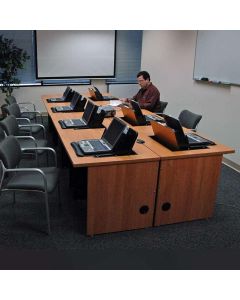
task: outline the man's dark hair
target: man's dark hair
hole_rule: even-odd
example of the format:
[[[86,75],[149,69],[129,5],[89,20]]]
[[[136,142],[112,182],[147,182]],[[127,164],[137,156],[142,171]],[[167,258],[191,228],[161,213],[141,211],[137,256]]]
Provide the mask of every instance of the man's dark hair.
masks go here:
[[[141,71],[137,74],[137,78],[141,76],[143,76],[143,77],[146,81],[148,78],[150,82],[150,74],[146,71]]]

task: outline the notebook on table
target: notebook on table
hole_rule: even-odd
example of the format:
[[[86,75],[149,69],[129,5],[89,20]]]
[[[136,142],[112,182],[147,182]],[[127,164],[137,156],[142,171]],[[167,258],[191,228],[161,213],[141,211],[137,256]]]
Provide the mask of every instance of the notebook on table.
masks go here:
[[[181,150],[200,149],[207,148],[205,147],[216,144],[212,141],[206,139],[195,133],[191,133],[185,134],[179,121],[179,120],[167,115],[163,115],[164,119],[165,119],[166,125],[160,123],[155,121],[151,121],[151,125],[154,133],[155,138],[162,144],[166,146],[172,150]]]
[[[63,129],[70,128],[88,128],[91,117],[95,114],[98,109],[98,106],[93,103],[92,101],[88,101],[82,117],[83,118],[75,119],[71,119],[59,120],[59,122],[61,126]]]
[[[78,92],[74,92],[74,94],[71,102],[69,106],[59,106],[53,107],[51,108],[53,112],[68,112],[79,111],[83,111],[86,103],[86,98],[82,97]]]
[[[138,133],[132,129],[128,127],[126,123],[121,120],[121,119],[114,117],[108,128],[104,132],[100,139],[89,139],[81,140],[77,142],[73,142],[71,143],[77,155],[81,156],[84,155],[95,155],[108,154],[113,155],[115,154],[120,155],[129,154],[132,152],[132,148],[136,140]]]

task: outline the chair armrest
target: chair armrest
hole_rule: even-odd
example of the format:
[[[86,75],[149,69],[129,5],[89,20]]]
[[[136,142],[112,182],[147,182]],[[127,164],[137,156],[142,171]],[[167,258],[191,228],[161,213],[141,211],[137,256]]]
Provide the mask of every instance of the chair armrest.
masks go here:
[[[41,115],[41,112],[39,111],[32,111],[28,110],[26,111],[21,112],[24,113],[28,113],[37,114]]]
[[[56,152],[53,148],[49,147],[36,147],[34,148],[30,147],[26,147],[28,148],[23,148],[21,149],[23,152],[29,150],[35,150],[33,151],[38,150],[45,150],[53,153],[54,159],[54,163],[56,168],[57,166],[57,157]]]
[[[20,139],[31,139],[33,142],[35,146],[36,147],[37,147],[37,143],[35,138],[32,136],[15,136],[15,138]]]
[[[17,168],[15,169],[7,169],[3,170],[7,173],[18,172],[36,172],[42,175],[44,182],[44,189],[46,193],[47,191],[47,180],[46,176],[42,170],[37,168]]]
[[[31,124],[30,119],[26,118],[19,117],[21,118],[16,118],[17,121],[22,121],[26,121],[26,123],[30,124],[30,122]],[[20,124],[20,122],[19,123],[19,125],[23,125],[25,124]]]
[[[46,132],[45,127],[41,124],[36,123],[34,124],[33,123],[29,124],[25,125],[26,124],[22,125],[19,125],[19,128],[30,127],[30,128],[33,127],[41,127],[43,131],[44,137],[45,139],[46,137]],[[32,135],[32,131],[31,129],[31,133]]]
[[[38,115],[41,119],[41,123],[43,123],[43,118],[41,112],[39,111],[33,110],[35,111],[31,111],[27,109],[26,111],[21,111],[21,114],[35,114],[35,119]]]

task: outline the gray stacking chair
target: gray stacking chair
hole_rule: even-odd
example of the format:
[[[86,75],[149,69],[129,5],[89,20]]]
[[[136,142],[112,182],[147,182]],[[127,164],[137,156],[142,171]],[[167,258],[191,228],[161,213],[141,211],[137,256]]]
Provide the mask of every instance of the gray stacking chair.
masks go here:
[[[12,96],[7,96],[6,99],[5,98],[7,104],[10,105],[14,103],[17,103],[19,105],[21,109],[22,117],[26,117],[32,120],[35,119],[36,121],[36,108],[35,104],[34,104],[30,102],[17,102],[16,98],[15,97],[11,95]]]
[[[0,143],[6,136],[6,135],[3,129],[0,127]]]
[[[57,167],[56,155],[55,151],[51,148],[46,148],[44,149],[54,153],[55,161],[53,167],[35,168],[22,168],[18,166],[22,157],[22,151],[19,143],[17,139],[12,136],[8,136],[0,142],[0,192],[13,191],[13,197],[14,195],[13,203],[15,204],[15,191],[21,191],[38,192],[43,194],[44,196],[47,224],[47,233],[50,234],[51,230],[50,225],[49,206],[48,199],[48,195],[53,192],[58,185],[58,199],[60,204],[59,179],[59,170]]]
[[[202,118],[202,115],[199,115],[192,112],[188,110],[184,110],[179,114],[179,118],[178,118],[182,126],[189,129],[196,129],[196,128],[198,124]]]
[[[20,132],[20,126],[32,126],[30,125],[19,125],[16,119],[13,115],[9,115],[4,119],[0,121],[0,126],[5,132],[7,136],[11,135],[16,137],[19,141],[21,149],[22,148],[33,148],[46,147],[48,143],[46,139],[37,139],[32,136],[28,135],[29,136],[22,136]],[[40,149],[33,151],[35,150],[27,151],[26,150],[26,154],[35,154],[38,162],[38,155],[44,153],[44,150]],[[41,124],[38,126],[42,126]]]
[[[168,104],[168,102],[160,101],[160,113],[163,113],[165,110]]]
[[[166,108],[168,104],[168,102],[160,101],[160,108],[156,110],[154,110],[154,113],[158,114],[159,112],[159,114],[163,113]]]
[[[14,103],[10,105],[6,105],[2,106],[2,109],[3,115],[8,116],[6,115],[11,115],[15,116],[20,126],[21,125],[26,125],[30,124],[30,118],[24,117],[23,117],[25,114],[24,112],[24,115],[22,114],[19,106],[17,103]],[[35,126],[21,126],[20,129],[23,132],[30,134],[36,134],[41,131],[43,132],[43,136],[46,137],[46,133],[45,128],[42,124],[38,124]],[[40,113],[41,112],[35,112],[37,116],[37,114],[39,114],[41,118],[41,123],[43,123],[42,117]],[[26,112],[26,114],[27,116],[27,113],[32,113],[30,112]]]

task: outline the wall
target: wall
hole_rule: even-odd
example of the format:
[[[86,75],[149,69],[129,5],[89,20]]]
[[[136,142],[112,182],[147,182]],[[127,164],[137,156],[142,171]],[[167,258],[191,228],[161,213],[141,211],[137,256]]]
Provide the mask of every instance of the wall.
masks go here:
[[[203,118],[199,125],[198,130],[203,133],[219,142],[235,148],[236,153],[231,155],[226,155],[227,158],[240,165],[240,133],[239,135],[240,121],[239,115],[240,109],[240,88],[236,86],[226,87],[218,85],[211,85],[207,83],[200,83],[193,80],[193,72],[196,37],[197,31],[143,31],[142,64],[141,68],[150,71],[152,82],[159,87],[161,94],[161,99],[169,102],[166,112],[176,117],[181,110],[186,108],[195,112],[203,114]],[[46,111],[40,100],[42,94],[62,93],[65,87],[57,86],[47,87],[22,87],[14,91],[14,95],[20,100],[31,101],[37,105],[38,110]],[[92,84],[97,86],[102,92],[106,92],[107,88],[103,80],[93,80]],[[88,86],[74,86],[74,89],[83,94],[87,90]],[[0,93],[0,105],[4,104],[4,95]]]
[[[160,90],[162,100],[169,102],[165,112],[177,117],[182,109],[188,109],[204,115],[198,127],[199,131],[219,142],[225,144],[234,148],[237,153],[225,156],[235,163],[240,164],[240,133],[239,135],[240,121],[239,115],[240,109],[240,87],[234,86],[228,87],[206,83],[196,82],[193,79],[194,57],[195,55],[196,31],[144,31],[143,35],[142,58],[142,63],[141,68],[149,71],[153,82]]]

